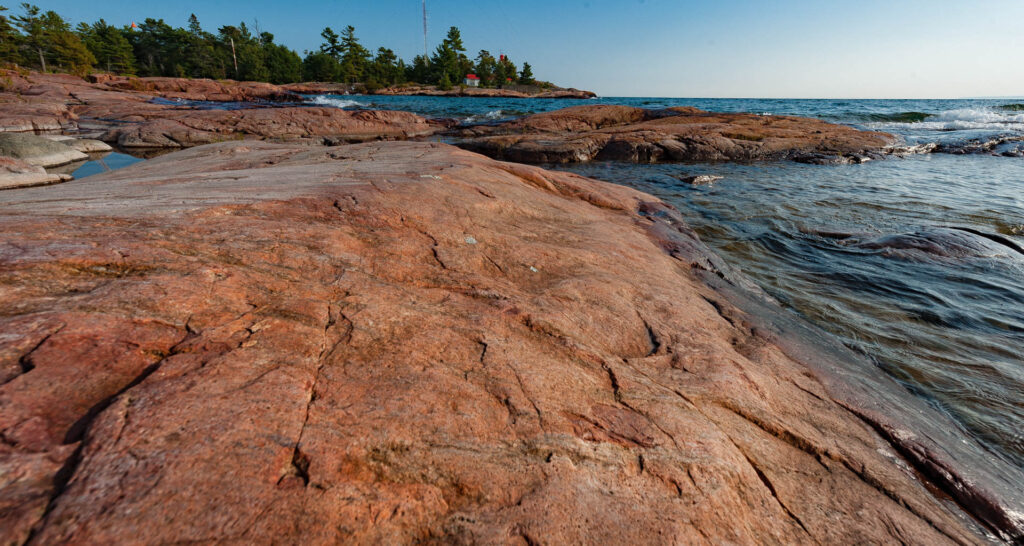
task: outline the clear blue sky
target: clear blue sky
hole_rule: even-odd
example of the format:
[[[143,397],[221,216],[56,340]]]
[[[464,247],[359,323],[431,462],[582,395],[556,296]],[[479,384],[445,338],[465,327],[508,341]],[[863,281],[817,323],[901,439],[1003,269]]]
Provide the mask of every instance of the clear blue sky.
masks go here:
[[[842,1],[818,0],[532,0],[482,1],[428,0],[430,49],[439,42],[450,25],[459,27],[471,57],[480,49],[509,54],[515,62],[530,61],[538,78],[591,90],[606,96],[919,98],[1024,95],[1024,0],[963,1],[933,0]],[[408,60],[422,51],[421,0],[171,0],[54,0],[37,2],[42,8],[55,10],[75,23],[103,18],[118,25],[153,17],[181,27],[194,12],[207,30],[244,21],[251,25],[254,19],[280,42],[300,51],[318,48],[321,28],[355,25],[358,37],[371,51],[384,44]],[[0,1],[17,11],[14,0]]]

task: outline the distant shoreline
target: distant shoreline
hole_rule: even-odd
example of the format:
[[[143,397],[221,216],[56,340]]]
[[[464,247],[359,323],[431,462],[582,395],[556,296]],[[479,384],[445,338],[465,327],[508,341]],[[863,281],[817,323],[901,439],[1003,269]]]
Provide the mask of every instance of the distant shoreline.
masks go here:
[[[307,95],[320,94],[353,94],[395,96],[424,96],[469,97],[522,98],[562,99],[585,99],[596,98],[597,94],[591,91],[570,88],[517,85],[494,88],[471,87],[462,85],[446,89],[433,85],[403,85],[369,89],[363,83],[343,84],[327,82],[305,82],[301,83],[280,85],[280,87],[290,92]]]

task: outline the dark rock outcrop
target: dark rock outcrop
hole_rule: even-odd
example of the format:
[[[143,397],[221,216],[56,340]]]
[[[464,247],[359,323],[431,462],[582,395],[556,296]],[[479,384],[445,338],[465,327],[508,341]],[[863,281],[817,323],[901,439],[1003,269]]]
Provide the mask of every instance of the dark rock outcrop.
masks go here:
[[[971,544],[984,539],[955,505],[936,498],[913,469],[927,464],[954,477],[968,475],[928,441],[892,424],[899,414],[850,402],[842,373],[822,374],[801,359],[837,366],[841,352],[824,357],[789,343],[777,324],[763,324],[731,301],[763,302],[698,241],[674,210],[646,194],[568,174],[494,161],[438,143],[374,143],[331,148],[249,141],[192,148],[69,185],[14,191],[0,208],[0,441],[0,534],[4,543],[221,542],[270,543],[860,543]],[[971,509],[989,499],[987,523],[1021,508],[980,494],[955,497]],[[983,479],[960,481],[966,493],[986,492]],[[941,428],[945,418],[925,407],[919,417]]]
[[[711,113],[688,107],[652,110],[616,105],[586,105],[537,114],[498,125],[484,125],[456,131],[457,145],[495,158],[530,163],[562,163],[602,159],[641,162],[672,161],[748,161],[788,159],[816,163],[858,162],[880,156],[894,141],[892,135],[859,130],[814,119],[785,116],[763,116],[741,113]]]

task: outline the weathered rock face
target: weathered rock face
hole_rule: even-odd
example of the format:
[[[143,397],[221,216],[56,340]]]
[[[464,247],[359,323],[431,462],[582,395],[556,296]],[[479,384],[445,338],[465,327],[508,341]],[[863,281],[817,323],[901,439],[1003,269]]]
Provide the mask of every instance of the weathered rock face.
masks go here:
[[[100,138],[126,148],[186,147],[220,141],[233,137],[291,138],[315,136],[342,136],[347,142],[407,138],[432,134],[438,128],[421,117],[411,113],[394,111],[346,111],[334,108],[272,108],[225,111],[221,110],[194,110],[160,111],[137,117],[150,118],[133,124],[118,126],[104,133]]]
[[[87,153],[95,153],[108,152],[112,150],[110,146],[102,141],[93,139],[77,138],[71,136],[59,135],[41,135],[43,138],[60,143],[80,152]]]
[[[616,105],[588,105],[537,114],[503,124],[478,126],[457,132],[459,146],[497,158],[530,163],[562,163],[603,159],[642,162],[671,161],[747,161],[789,159],[810,162],[857,162],[876,157],[895,141],[892,136],[882,133],[862,131],[813,119],[784,116],[712,113],[692,108],[673,108],[655,111]]]
[[[65,174],[48,174],[43,167],[12,158],[0,156],[0,190],[53,184],[70,180],[72,176]]]
[[[441,128],[414,114],[403,112],[377,111],[350,112],[331,108],[310,108],[297,106],[232,110],[205,110],[183,105],[152,102],[155,97],[210,101],[300,101],[301,97],[279,86],[250,82],[222,82],[168,78],[132,78],[96,75],[91,83],[69,75],[33,74],[26,77],[14,72],[6,72],[12,83],[7,91],[0,94],[0,131],[18,132],[86,129],[105,133],[102,139],[127,147],[141,148],[186,147],[234,138],[285,138],[331,136],[346,141],[361,141],[377,139],[399,139],[430,134]]]
[[[934,498],[889,444],[853,410],[844,409],[811,369],[793,359],[695,274],[724,268],[663,203],[639,192],[574,176],[494,161],[438,143],[378,143],[332,148],[255,142],[225,143],[182,151],[67,186],[14,192],[0,207],[0,474],[0,532],[4,543],[110,542],[405,543],[432,541],[468,543],[972,543],[981,541],[954,507]]]
[[[317,94],[348,94],[354,92],[354,86],[350,84],[331,82],[305,82],[301,83],[285,84],[280,87],[286,90],[293,93],[314,95]]]
[[[50,167],[64,165],[75,161],[79,161],[87,158],[86,154],[64,143],[34,135],[13,133],[0,133],[0,155],[21,160],[32,165],[43,167]]]
[[[217,81],[208,79],[198,79],[155,77],[142,78],[104,74],[90,76],[90,81],[110,89],[139,92],[170,99],[177,99],[226,102],[235,101],[302,101],[301,97],[296,94],[276,85],[260,82]]]

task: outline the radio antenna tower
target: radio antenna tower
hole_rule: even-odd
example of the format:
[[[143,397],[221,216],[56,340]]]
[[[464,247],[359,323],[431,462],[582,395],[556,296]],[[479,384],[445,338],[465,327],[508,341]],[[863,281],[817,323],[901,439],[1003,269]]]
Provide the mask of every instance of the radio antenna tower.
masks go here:
[[[424,59],[428,58],[427,32],[427,15],[426,0],[422,0],[423,24],[423,31],[424,53]]]

